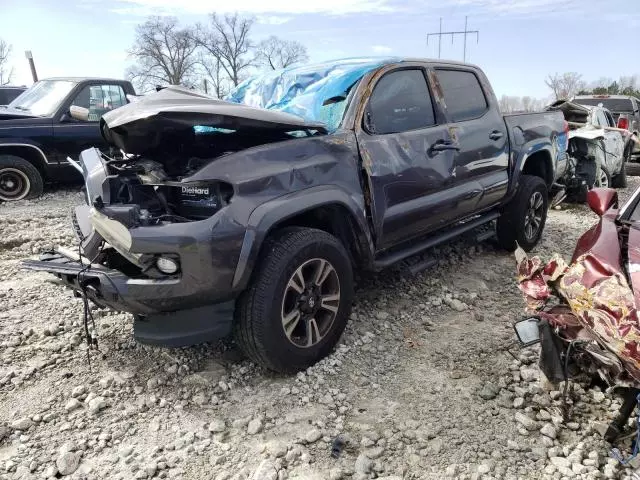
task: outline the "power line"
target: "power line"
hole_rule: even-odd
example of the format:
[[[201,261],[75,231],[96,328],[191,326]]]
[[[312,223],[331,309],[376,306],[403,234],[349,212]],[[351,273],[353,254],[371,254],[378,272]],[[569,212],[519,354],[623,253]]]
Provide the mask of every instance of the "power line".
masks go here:
[[[432,36],[438,36],[438,58],[441,58],[441,43],[443,35],[451,35],[452,43],[455,35],[464,35],[463,61],[466,61],[467,37],[468,34],[475,34],[477,42],[479,42],[479,30],[468,30],[468,18],[469,17],[465,16],[465,27],[463,31],[450,31],[442,32],[442,17],[440,18],[440,22],[439,31],[430,33],[427,34],[427,46],[429,43],[429,38]]]

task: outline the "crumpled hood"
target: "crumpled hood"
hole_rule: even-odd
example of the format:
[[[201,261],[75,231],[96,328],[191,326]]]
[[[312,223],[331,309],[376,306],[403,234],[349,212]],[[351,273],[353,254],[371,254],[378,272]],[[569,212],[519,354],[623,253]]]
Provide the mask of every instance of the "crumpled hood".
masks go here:
[[[202,126],[234,130],[252,130],[291,131],[309,129],[326,132],[324,124],[317,122],[308,122],[294,115],[223,101],[177,86],[171,86],[139,98],[135,103],[131,103],[107,113],[101,118],[101,132],[106,141],[128,153],[141,154],[161,146],[165,133],[192,129],[197,126]]]

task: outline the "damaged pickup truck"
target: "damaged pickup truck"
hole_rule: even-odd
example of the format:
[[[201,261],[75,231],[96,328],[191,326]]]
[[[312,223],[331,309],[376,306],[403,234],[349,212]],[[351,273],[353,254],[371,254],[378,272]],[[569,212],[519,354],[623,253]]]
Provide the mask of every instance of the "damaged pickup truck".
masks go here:
[[[332,351],[345,328],[353,300],[353,269],[380,270],[477,227],[497,221],[497,242],[506,249],[533,248],[542,236],[547,213],[548,191],[565,162],[566,136],[561,112],[503,116],[483,71],[468,64],[396,59],[361,59],[288,69],[246,81],[224,102],[177,87],[168,87],[104,115],[100,126],[105,139],[125,153],[113,159],[96,149],[84,150],[77,165],[86,179],[86,204],[76,208],[72,223],[80,242],[78,253],[59,249],[23,264],[28,269],[51,272],[79,294],[99,305],[134,314],[134,334],[141,342],[179,346],[203,342],[235,333],[237,344],[256,362],[277,371],[295,371],[309,366]]]
[[[567,167],[562,177],[557,181],[563,186],[564,192],[569,200],[584,202],[588,191],[593,188],[606,188],[610,187],[621,188],[626,187],[627,181],[625,165],[630,159],[629,154],[630,150],[626,149],[623,135],[615,126],[611,112],[599,105],[593,106],[587,106],[567,101],[560,100],[546,108],[550,111],[561,111],[569,125],[568,136],[568,158]]]

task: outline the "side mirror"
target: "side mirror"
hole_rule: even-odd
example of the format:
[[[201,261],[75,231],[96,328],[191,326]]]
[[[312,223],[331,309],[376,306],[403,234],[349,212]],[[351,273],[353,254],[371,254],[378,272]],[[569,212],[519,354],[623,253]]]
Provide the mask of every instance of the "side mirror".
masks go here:
[[[618,195],[616,190],[608,188],[594,188],[587,193],[587,202],[592,211],[599,216],[601,216],[608,210],[613,207],[618,207]]]
[[[514,329],[522,347],[527,347],[540,342],[539,323],[539,319],[534,317],[530,318],[525,318],[518,321],[514,324]]]
[[[73,119],[85,122],[88,121],[89,117],[89,109],[82,107],[74,105],[73,104],[70,108],[69,114]]]

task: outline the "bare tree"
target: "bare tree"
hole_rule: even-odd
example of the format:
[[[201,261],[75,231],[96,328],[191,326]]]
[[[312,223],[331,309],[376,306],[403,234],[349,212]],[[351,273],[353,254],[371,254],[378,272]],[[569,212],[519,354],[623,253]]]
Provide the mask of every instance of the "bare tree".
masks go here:
[[[581,75],[575,72],[567,72],[562,74],[549,75],[545,82],[548,87],[552,90],[556,100],[565,99],[570,99],[586,86],[582,79]]]
[[[258,44],[256,48],[256,62],[259,64],[274,70],[287,67],[299,63],[307,62],[309,58],[306,47],[297,41],[291,41],[283,40],[275,36],[271,36]]]
[[[522,110],[522,102],[520,98],[521,97],[513,96],[502,95],[499,101],[500,110],[504,113],[511,113],[517,111]]]
[[[195,38],[198,45],[210,56],[217,60],[234,87],[242,81],[243,72],[251,66],[250,51],[253,47],[249,34],[254,21],[252,18],[242,17],[238,13],[221,17],[211,13],[209,26],[199,26],[197,34]]]
[[[521,100],[523,110],[526,112],[531,112],[532,110],[532,104],[533,100],[532,97],[528,96],[523,96]]]
[[[12,46],[2,39],[0,39],[0,85],[5,85],[11,82],[13,75],[13,67],[9,68],[9,59],[12,50]]]
[[[204,82],[211,82],[211,90],[206,88],[207,92],[215,96],[220,99],[227,95],[230,89],[229,81],[223,69],[220,59],[210,55],[200,55],[200,65],[204,73]]]
[[[141,87],[147,87],[159,84],[167,84],[193,86],[194,82],[198,60],[196,55],[197,45],[191,28],[180,29],[176,17],[150,17],[146,22],[136,27],[136,36],[134,45],[128,52],[129,56],[137,63],[128,69],[128,76]]]

